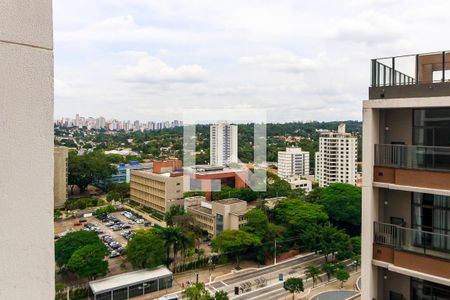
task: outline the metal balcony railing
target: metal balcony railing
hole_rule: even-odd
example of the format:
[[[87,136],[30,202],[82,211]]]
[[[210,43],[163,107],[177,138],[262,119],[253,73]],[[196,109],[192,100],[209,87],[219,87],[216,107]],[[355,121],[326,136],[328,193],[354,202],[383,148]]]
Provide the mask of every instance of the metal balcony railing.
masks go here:
[[[394,86],[428,83],[449,82],[450,76],[450,51],[439,52],[411,55],[406,55],[402,56],[373,59],[371,67],[371,87]]]
[[[442,234],[414,229],[402,227],[395,225],[386,223],[374,222],[374,243],[376,244],[388,246],[400,250],[407,251],[439,258],[450,260],[450,235],[446,234]]]
[[[381,144],[375,144],[375,165],[380,166],[400,168],[411,169],[418,169],[442,171],[450,171],[450,147],[423,146],[411,145]]]

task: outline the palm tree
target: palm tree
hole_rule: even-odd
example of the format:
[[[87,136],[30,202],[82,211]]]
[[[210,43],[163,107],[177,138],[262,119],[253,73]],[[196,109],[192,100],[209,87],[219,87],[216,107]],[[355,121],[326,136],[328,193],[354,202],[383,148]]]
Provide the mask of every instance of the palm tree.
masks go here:
[[[319,267],[316,265],[312,264],[307,266],[305,271],[306,279],[311,278],[313,282],[313,288],[318,279],[320,279],[320,277],[319,276],[321,272]]]
[[[176,226],[171,227],[161,228],[160,227],[159,232],[165,242],[167,262],[167,268],[170,264],[170,250],[173,249],[173,267],[174,273],[176,270],[176,261],[177,255],[180,250],[184,251],[193,245],[193,241],[191,237],[185,234],[181,228]]]

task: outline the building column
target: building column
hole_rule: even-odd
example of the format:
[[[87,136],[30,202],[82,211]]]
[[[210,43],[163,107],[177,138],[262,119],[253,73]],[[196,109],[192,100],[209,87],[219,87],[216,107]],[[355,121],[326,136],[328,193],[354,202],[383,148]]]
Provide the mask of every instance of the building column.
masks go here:
[[[361,251],[362,255],[361,263],[362,285],[362,299],[370,300],[375,299],[379,300],[377,291],[378,282],[377,267],[372,265],[373,249],[373,222],[378,219],[378,188],[373,187],[374,146],[379,140],[379,111],[375,109],[365,108],[363,110],[363,175],[362,198],[362,247]]]
[[[54,200],[53,187],[53,146],[53,49],[52,26],[52,0],[0,0],[0,164],[3,171],[0,175],[0,219],[5,228],[1,229],[2,246],[0,258],[0,299],[54,299],[55,295],[53,211]]]

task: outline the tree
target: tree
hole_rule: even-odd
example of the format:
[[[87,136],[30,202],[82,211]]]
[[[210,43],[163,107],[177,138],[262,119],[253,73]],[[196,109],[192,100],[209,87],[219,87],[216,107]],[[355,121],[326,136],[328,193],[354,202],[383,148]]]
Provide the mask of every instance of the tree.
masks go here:
[[[160,228],[157,233],[160,235],[165,242],[167,263],[168,268],[170,264],[170,250],[173,249],[173,269],[175,273],[176,267],[176,260],[179,249],[183,251],[193,245],[193,238],[189,235],[184,232],[180,227],[176,226],[170,226],[172,227]]]
[[[338,269],[336,273],[336,277],[340,282],[341,280],[341,288],[343,288],[343,284],[348,280],[350,276],[349,272],[348,272],[344,269]]]
[[[161,236],[156,233],[154,229],[150,229],[148,230],[140,230],[136,232],[136,234],[126,247],[125,253],[127,257],[128,261],[130,261],[134,268],[151,268],[156,267],[162,264],[166,261],[165,251],[165,243]]]
[[[112,191],[108,192],[106,196],[106,200],[109,202],[114,201],[118,201],[122,198],[120,198],[120,194],[116,192]]]
[[[100,215],[109,214],[115,211],[116,210],[114,206],[110,205],[107,206],[98,208],[99,209],[96,209],[95,213],[96,215]]]
[[[81,277],[92,279],[99,275],[102,276],[106,275],[108,268],[108,262],[103,259],[108,253],[106,246],[102,244],[95,243],[93,244],[87,245],[75,251],[72,255],[67,264],[68,268],[74,271]]]
[[[333,276],[335,274],[336,270],[336,266],[332,263],[326,263],[321,266],[321,271],[324,273],[326,273],[328,281],[330,281],[332,275]]]
[[[265,237],[268,228],[268,224],[269,224],[267,215],[260,209],[252,209],[245,214],[245,219],[246,217],[247,222],[245,225],[242,229],[250,233],[252,233],[256,235],[261,238],[261,239]]]
[[[97,244],[104,245],[94,232],[86,231],[75,231],[67,234],[63,237],[57,240],[55,244],[55,258],[57,265],[61,267],[67,264],[74,252],[88,245],[93,244]]]
[[[250,250],[248,248],[260,246],[261,244],[261,239],[257,236],[253,234],[240,230],[225,230],[216,237],[212,242],[212,247],[214,251],[219,251],[222,253],[229,253],[234,255],[236,260],[236,267],[239,268],[239,259],[240,253]]]
[[[212,298],[209,294],[209,293],[206,289],[204,283],[195,283],[190,287],[186,289],[182,292],[182,295],[183,299],[192,300],[211,300]]]
[[[311,278],[313,282],[313,288],[315,284],[320,277],[319,276],[321,272],[320,268],[316,265],[315,264],[311,264],[306,267],[305,274],[307,279]]]
[[[165,219],[166,221],[168,226],[173,226],[174,224],[174,218],[175,216],[184,215],[185,213],[184,207],[176,205],[172,205],[167,213],[166,212]]]
[[[353,185],[342,183],[334,183],[320,190],[318,203],[323,205],[331,220],[334,224],[340,227],[347,227],[356,233],[359,232],[361,223],[361,188]]]
[[[284,289],[292,293],[292,299],[294,300],[295,294],[295,293],[299,293],[304,291],[304,287],[303,280],[302,278],[290,277],[292,278],[287,279],[283,284]]]
[[[220,291],[216,291],[214,296],[214,300],[229,300],[229,298],[227,292],[226,292],[222,290],[218,290]]]
[[[349,258],[351,255],[350,239],[348,235],[344,231],[339,229],[335,227],[330,224],[326,224],[317,228],[317,232],[319,236],[319,241],[315,250],[317,250],[323,254],[326,262],[328,261],[328,257],[330,253],[334,261],[335,254],[341,259]]]
[[[69,185],[77,185],[79,188],[81,193],[83,193],[88,185],[93,183],[96,180],[102,180],[110,176],[116,172],[116,168],[109,162],[106,155],[102,152],[94,152],[82,155],[78,155],[75,151],[69,152],[68,165],[68,181]]]
[[[275,221],[279,224],[286,224],[293,230],[298,232],[303,228],[309,225],[314,224],[323,224],[328,220],[328,216],[321,205],[311,204],[301,200],[293,198],[294,199],[286,199],[281,201],[276,205],[275,210]]]
[[[358,255],[351,256],[353,257],[351,258],[353,263],[355,267],[355,271],[359,270],[358,269],[358,267],[361,263],[361,255],[358,254]]]
[[[123,202],[125,198],[129,197],[130,189],[130,184],[125,182],[122,182],[118,183],[109,183],[107,189],[109,192],[108,194],[112,192],[113,193],[120,199],[113,199],[115,200],[119,200],[122,202]]]

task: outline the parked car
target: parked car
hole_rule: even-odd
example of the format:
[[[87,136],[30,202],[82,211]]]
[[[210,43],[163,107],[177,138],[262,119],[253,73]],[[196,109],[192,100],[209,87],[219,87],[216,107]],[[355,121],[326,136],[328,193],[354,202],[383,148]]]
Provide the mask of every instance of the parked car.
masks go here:
[[[113,250],[109,255],[110,258],[114,258],[120,256],[120,254],[116,251]]]

